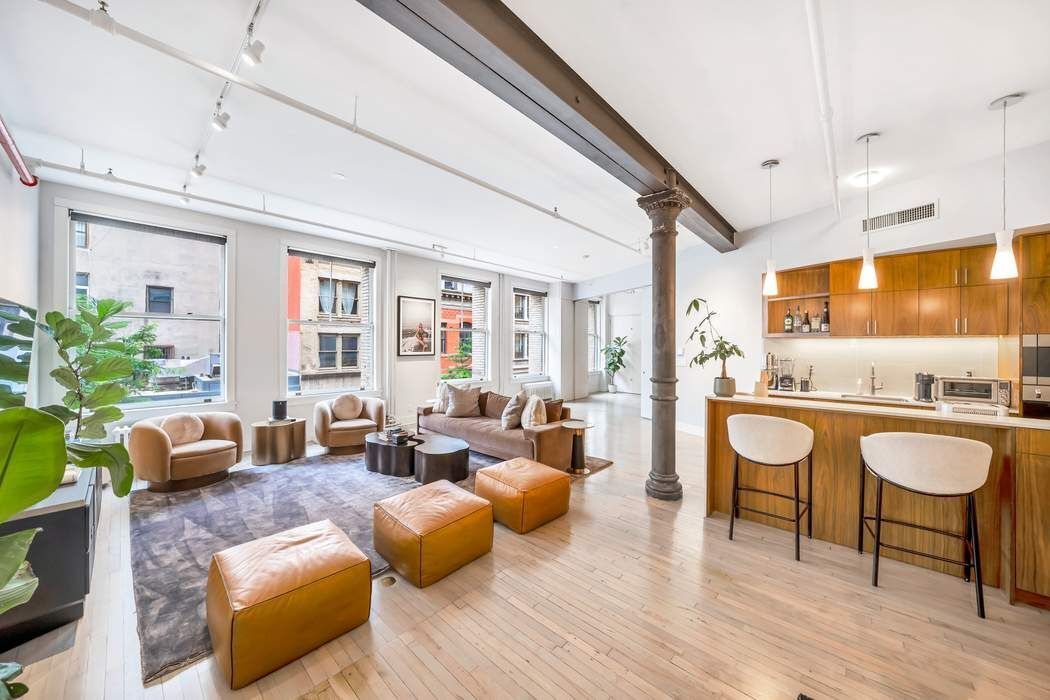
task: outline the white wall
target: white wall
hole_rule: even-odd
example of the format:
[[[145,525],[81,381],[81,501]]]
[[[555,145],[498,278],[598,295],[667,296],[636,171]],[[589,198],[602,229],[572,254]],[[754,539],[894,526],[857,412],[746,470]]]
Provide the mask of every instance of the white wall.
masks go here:
[[[605,307],[606,331],[604,341],[608,342],[618,336],[626,337],[628,342],[624,369],[617,373],[614,379],[616,389],[627,393],[640,394],[642,378],[641,374],[642,362],[642,335],[651,334],[651,326],[642,326],[642,298],[649,289],[618,292],[608,295]]]
[[[284,398],[285,334],[285,250],[289,245],[312,251],[376,262],[376,393],[387,399],[392,415],[414,421],[415,407],[433,394],[439,371],[439,357],[396,357],[392,339],[398,294],[439,299],[439,275],[449,274],[493,283],[496,324],[510,321],[513,285],[546,291],[549,284],[350,243],[345,241],[210,215],[55,183],[42,183],[39,195],[39,296],[33,299],[43,309],[68,308],[71,246],[68,235],[67,212],[69,207],[166,226],[227,235],[229,323],[227,345],[227,403],[174,409],[137,409],[128,413],[129,421],[175,410],[231,410],[240,414],[250,440],[249,423],[268,418],[272,399]],[[34,261],[27,272],[13,263],[18,257],[6,255],[0,289],[14,296],[23,289],[37,290],[35,226],[22,244]],[[510,363],[501,360],[509,342],[510,326],[493,326],[492,380],[487,386],[508,392],[518,385],[510,379]],[[558,312],[551,314],[551,345],[559,348],[548,357],[548,367],[557,369],[558,382],[564,382],[565,350],[554,340],[560,340],[565,319],[559,308],[568,295],[559,287]],[[289,415],[312,420],[312,406],[324,396],[289,397]],[[55,402],[61,397],[51,381],[40,383],[39,403]],[[0,194],[0,210],[6,217],[10,195],[5,185]],[[55,361],[53,353],[44,352],[40,370],[47,372]]]
[[[38,208],[39,198],[39,187],[27,188],[5,161],[0,167],[0,243],[5,264],[3,272],[0,276],[0,297],[34,308],[39,308],[38,284],[39,246]],[[31,402],[36,394],[39,361],[33,361],[27,390]]]

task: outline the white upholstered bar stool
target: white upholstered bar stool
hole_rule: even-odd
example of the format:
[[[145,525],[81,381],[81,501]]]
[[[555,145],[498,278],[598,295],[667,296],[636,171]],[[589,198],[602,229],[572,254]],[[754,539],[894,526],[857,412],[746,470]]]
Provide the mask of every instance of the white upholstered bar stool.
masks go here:
[[[974,494],[986,481],[993,452],[991,447],[983,442],[958,437],[902,432],[885,432],[861,437],[860,501],[858,528],[858,551],[863,552],[863,535],[866,527],[874,539],[873,550],[872,585],[877,587],[880,549],[886,548],[962,566],[964,580],[970,581],[972,567],[976,588],[978,617],[985,618],[977,515]],[[884,482],[911,492],[932,497],[965,499],[965,533],[958,533],[882,517]],[[963,560],[959,561],[882,542],[881,527],[883,523],[905,526],[958,539],[963,542]],[[876,503],[874,516],[865,515],[865,469],[876,478]],[[869,525],[869,521],[874,521],[874,529]]]
[[[803,515],[807,516],[807,535],[812,539],[812,452],[814,437],[812,429],[799,422],[781,418],[759,415],[738,414],[727,417],[728,440],[735,453],[732,484],[732,500],[729,539],[733,539],[735,519],[742,510],[794,523],[795,545],[795,559],[800,561],[800,523]],[[754,464],[766,467],[793,467],[794,489],[791,495],[739,485],[740,457]],[[794,501],[793,517],[789,517],[740,505],[740,492],[752,492]],[[799,498],[799,463],[806,460],[808,465],[806,501]]]

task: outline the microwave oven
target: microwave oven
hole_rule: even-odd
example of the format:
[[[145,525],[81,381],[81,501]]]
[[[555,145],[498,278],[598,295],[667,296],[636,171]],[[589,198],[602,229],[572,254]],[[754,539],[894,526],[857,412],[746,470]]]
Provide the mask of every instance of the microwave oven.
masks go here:
[[[990,404],[1010,406],[1012,398],[1011,381],[994,378],[960,377],[938,377],[936,381],[936,396],[938,400],[948,402],[960,402]]]

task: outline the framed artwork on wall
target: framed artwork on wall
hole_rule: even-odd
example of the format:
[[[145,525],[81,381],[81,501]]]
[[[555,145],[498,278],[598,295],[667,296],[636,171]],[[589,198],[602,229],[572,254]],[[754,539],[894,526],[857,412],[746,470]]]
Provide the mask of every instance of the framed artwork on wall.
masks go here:
[[[435,356],[435,321],[436,299],[405,296],[398,296],[398,356]]]

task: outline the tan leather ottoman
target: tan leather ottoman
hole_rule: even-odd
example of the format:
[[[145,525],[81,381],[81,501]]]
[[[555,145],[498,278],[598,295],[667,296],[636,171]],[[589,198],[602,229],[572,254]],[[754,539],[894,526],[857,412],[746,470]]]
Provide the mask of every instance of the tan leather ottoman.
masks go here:
[[[570,496],[571,477],[563,471],[549,467],[533,460],[519,457],[479,470],[476,475],[475,494],[491,502],[495,519],[518,533],[526,533],[568,512]]]
[[[374,503],[374,547],[404,578],[421,588],[428,586],[491,550],[493,538],[493,517],[491,503],[445,480],[440,480]]]
[[[367,621],[370,613],[371,581],[369,561],[344,533],[329,520],[323,520],[229,548],[212,556],[207,585],[207,620],[216,661],[234,690],[243,687]]]

